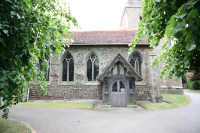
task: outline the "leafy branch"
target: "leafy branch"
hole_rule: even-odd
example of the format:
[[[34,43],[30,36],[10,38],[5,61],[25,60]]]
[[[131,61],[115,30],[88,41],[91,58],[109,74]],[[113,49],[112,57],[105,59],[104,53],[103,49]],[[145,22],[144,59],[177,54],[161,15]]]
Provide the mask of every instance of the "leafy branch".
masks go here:
[[[4,113],[3,117],[7,119],[9,111],[8,107],[17,104],[25,95],[27,84],[30,88],[33,81],[38,81],[39,88],[38,89],[43,96],[45,94],[47,85],[45,83],[45,68],[49,68],[47,61],[44,56],[52,57],[52,52],[55,51],[59,54],[63,49],[63,45],[69,46],[73,38],[67,38],[66,35],[67,33],[70,37],[72,33],[68,30],[73,26],[78,26],[76,19],[72,15],[70,10],[67,4],[62,0],[4,0],[0,2],[0,59],[0,98],[3,97],[3,103],[0,102],[0,108]],[[42,60],[43,70],[40,70],[37,65],[40,58]]]
[[[172,79],[173,75],[179,77],[185,74],[185,72],[194,70],[199,73],[200,56],[199,51],[200,53],[200,39],[199,41],[200,35],[199,33],[200,29],[200,0],[180,0],[182,1],[174,0],[143,0],[142,11],[143,9],[142,16],[143,20],[139,22],[139,27],[138,32],[131,46],[130,51],[132,51],[137,43],[141,42],[140,37],[145,36],[147,40],[151,45],[151,47],[157,47],[158,45],[162,45],[163,53],[156,58],[155,59],[152,65],[156,65],[164,60],[165,61],[160,77],[165,76]],[[166,38],[166,43],[160,44],[161,39]]]

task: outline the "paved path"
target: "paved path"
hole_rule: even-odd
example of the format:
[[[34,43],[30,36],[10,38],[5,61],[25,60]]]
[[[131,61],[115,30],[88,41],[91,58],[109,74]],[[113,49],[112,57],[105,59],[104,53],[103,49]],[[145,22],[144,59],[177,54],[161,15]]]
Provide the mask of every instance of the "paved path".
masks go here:
[[[128,133],[134,133],[132,132],[141,133],[200,133],[200,94],[197,93],[185,92],[185,94],[191,96],[191,103],[186,106],[174,109],[160,110],[153,111],[139,110],[114,110],[116,109],[108,110],[88,110],[74,109],[52,108],[47,108],[25,107],[11,107],[9,117],[15,119],[29,123],[38,133],[60,133],[58,132],[67,133]],[[0,115],[2,115],[1,111]]]

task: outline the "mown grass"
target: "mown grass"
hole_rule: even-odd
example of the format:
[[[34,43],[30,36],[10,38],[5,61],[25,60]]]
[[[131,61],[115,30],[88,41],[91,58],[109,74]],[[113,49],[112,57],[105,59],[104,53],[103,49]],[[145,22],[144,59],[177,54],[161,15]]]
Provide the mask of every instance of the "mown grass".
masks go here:
[[[93,105],[92,103],[38,103],[30,102],[26,102],[24,103],[20,103],[15,106],[33,107],[38,107],[53,108],[71,108],[86,109],[91,109]]]
[[[200,90],[195,90],[183,89],[187,92],[191,92],[196,93],[200,93]]]
[[[25,125],[25,123],[10,119],[6,119],[0,118],[0,133],[30,133],[32,132],[30,128]]]
[[[175,108],[179,107],[184,106],[190,103],[190,97],[186,95],[172,94],[162,94],[164,102],[165,101],[170,102],[170,104],[168,103],[156,103],[144,104],[140,104],[143,106],[147,108],[148,109],[166,109]]]

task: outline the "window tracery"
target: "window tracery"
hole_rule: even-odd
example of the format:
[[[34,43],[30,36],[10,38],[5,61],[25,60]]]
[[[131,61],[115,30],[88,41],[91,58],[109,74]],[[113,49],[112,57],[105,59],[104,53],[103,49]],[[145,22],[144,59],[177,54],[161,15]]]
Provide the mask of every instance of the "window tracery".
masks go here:
[[[131,57],[129,62],[139,75],[142,76],[142,60],[141,56],[137,53],[133,53]]]
[[[97,77],[99,74],[99,61],[98,57],[94,54],[92,54],[88,57],[87,64],[87,81],[96,81]]]
[[[62,63],[63,67],[61,68],[63,68],[62,75],[62,81],[74,81],[74,60],[70,53],[67,53],[64,58]]]

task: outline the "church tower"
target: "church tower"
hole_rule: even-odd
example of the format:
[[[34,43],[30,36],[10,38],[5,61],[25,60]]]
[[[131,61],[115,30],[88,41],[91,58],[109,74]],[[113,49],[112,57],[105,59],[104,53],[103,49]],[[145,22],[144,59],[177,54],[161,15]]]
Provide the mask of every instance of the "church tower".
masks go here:
[[[142,12],[142,0],[127,0],[127,2],[125,4],[124,9],[121,20],[120,25],[120,29],[123,30],[136,30],[138,29],[138,25],[139,21],[143,18],[140,16]]]

